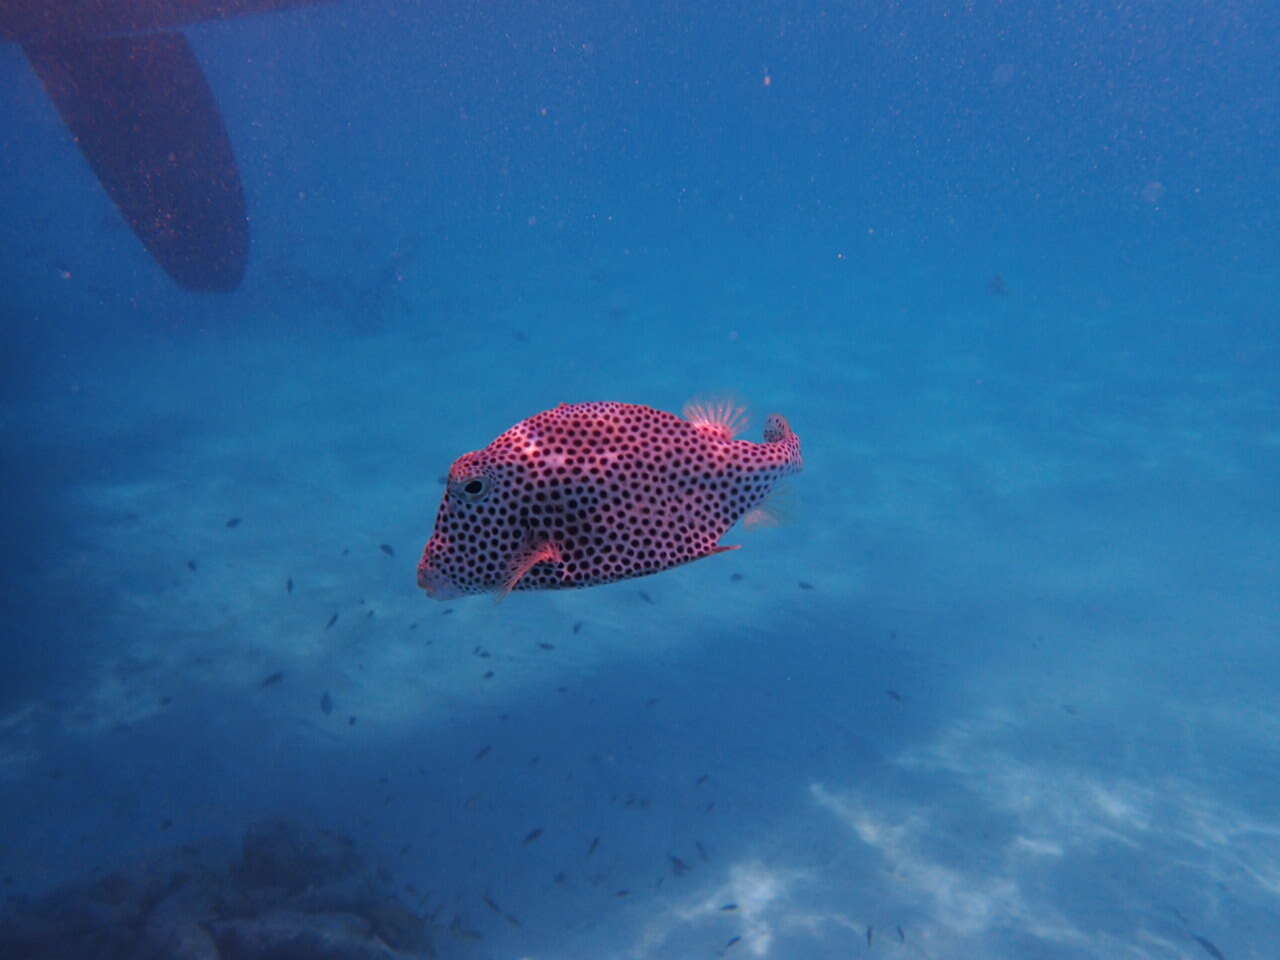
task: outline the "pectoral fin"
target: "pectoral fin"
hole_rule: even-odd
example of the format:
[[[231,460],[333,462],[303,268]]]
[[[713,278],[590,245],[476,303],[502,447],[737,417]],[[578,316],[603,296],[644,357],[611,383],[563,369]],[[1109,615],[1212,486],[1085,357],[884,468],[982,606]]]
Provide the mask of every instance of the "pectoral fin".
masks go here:
[[[542,563],[563,563],[563,555],[559,548],[549,540],[543,540],[534,544],[516,559],[511,574],[496,598],[500,601],[516,588],[521,579],[536,565]]]

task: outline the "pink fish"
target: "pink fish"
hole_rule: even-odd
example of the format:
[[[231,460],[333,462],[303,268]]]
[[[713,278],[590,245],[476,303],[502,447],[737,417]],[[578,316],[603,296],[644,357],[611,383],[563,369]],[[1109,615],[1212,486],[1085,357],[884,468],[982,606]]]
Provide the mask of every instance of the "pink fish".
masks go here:
[[[644,406],[609,401],[560,405],[514,425],[484,449],[465,454],[453,463],[433,533],[418,567],[418,585],[441,601],[464,594],[592,586],[651,574],[734,548],[718,542],[733,524],[763,501],[781,477],[802,470],[801,442],[782,415],[769,416],[761,443],[735,439],[745,425],[744,410],[725,403],[686,406],[683,417]]]

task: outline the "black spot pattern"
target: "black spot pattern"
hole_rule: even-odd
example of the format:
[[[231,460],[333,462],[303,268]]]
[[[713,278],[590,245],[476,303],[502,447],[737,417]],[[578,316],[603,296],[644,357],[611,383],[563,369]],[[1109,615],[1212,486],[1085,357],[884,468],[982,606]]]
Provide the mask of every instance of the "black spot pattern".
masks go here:
[[[561,405],[516,424],[482,450],[463,455],[452,466],[433,535],[418,566],[418,585],[442,599],[452,595],[502,590],[529,559],[540,558],[514,586],[519,590],[582,587],[647,575],[718,552],[720,539],[738,519],[762,501],[780,477],[802,469],[800,442],[781,415],[768,417],[764,443],[732,439],[723,425],[692,422],[649,407],[613,402]]]

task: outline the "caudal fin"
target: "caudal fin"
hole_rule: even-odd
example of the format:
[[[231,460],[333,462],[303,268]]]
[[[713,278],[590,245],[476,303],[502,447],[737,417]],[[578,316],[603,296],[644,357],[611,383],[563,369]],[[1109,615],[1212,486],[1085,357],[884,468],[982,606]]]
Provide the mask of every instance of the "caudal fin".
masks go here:
[[[779,445],[782,455],[781,459],[788,473],[800,472],[803,468],[803,460],[800,440],[790,426],[786,418],[779,414],[772,414],[767,418],[764,430],[764,440],[766,444]]]

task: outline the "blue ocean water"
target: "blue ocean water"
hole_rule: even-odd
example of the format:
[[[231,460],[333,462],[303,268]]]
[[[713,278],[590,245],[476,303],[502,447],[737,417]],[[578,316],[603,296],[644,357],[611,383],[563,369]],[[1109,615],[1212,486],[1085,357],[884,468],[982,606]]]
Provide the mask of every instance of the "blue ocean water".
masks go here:
[[[1280,342],[1276,303],[1280,277],[1280,9],[1262,2],[813,4],[383,3],[322,4],[184,27],[220,108],[246,191],[253,245],[243,283],[230,294],[183,291],[154,263],[94,176],[17,44],[0,45],[0,270],[3,276],[3,665],[0,675],[0,939],[16,956],[267,957],[289,936],[317,956],[612,958],[1270,958],[1280,955]],[[806,466],[778,505],[782,526],[729,534],[743,549],[654,576],[586,590],[431,602],[413,579],[452,459],[562,401],[619,400],[677,411],[688,398],[731,391],[751,403],[755,440],[767,413],[784,413],[803,440]],[[283,845],[298,889],[280,896],[252,867]],[[370,875],[332,868],[334,837],[347,838]]]

